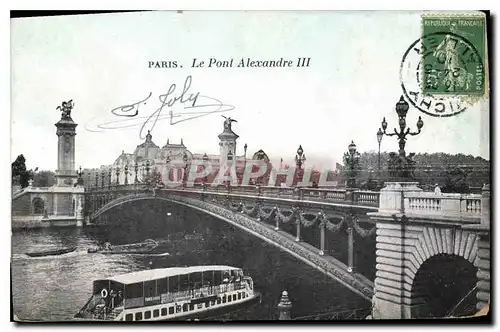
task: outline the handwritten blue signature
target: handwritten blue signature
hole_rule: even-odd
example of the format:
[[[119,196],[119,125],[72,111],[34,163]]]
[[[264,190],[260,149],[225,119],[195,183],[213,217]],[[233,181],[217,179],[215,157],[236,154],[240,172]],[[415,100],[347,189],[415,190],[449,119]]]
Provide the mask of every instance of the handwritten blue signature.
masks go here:
[[[177,84],[171,84],[167,92],[158,96],[160,103],[160,107],[151,114],[144,116],[139,116],[141,105],[146,105],[148,100],[152,97],[152,92],[144,99],[134,103],[120,106],[111,110],[112,114],[123,119],[111,121],[96,125],[100,129],[120,129],[132,127],[141,126],[139,135],[141,139],[146,138],[144,134],[148,131],[152,132],[158,121],[169,119],[171,125],[209,115],[210,114],[231,111],[236,107],[226,104],[215,98],[201,95],[200,92],[192,93],[188,92],[191,86],[192,77],[188,76],[184,83],[183,89],[180,95],[174,96],[177,88]],[[171,108],[177,105],[183,105],[183,110],[197,110],[186,112],[176,112],[175,114]],[[170,108],[168,114],[163,114],[164,108]],[[146,120],[138,124],[136,120]],[[182,118],[175,121],[174,118]]]

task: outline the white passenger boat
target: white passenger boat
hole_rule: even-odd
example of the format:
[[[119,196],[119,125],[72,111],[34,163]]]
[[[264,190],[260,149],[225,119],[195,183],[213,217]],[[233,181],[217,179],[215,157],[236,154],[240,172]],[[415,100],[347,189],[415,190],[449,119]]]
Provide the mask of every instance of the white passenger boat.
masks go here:
[[[217,317],[233,311],[241,309],[260,301],[260,294],[254,291],[253,281],[251,277],[245,276],[240,268],[216,265],[210,266],[176,267],[159,269],[143,270],[93,282],[93,293],[86,305],[74,317],[78,319],[104,321],[147,321],[201,319],[211,317]]]

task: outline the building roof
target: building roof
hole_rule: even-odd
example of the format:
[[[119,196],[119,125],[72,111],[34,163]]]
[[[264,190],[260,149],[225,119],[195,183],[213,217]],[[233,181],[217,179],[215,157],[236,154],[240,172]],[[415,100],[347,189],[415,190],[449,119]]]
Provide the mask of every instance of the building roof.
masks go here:
[[[223,271],[239,269],[235,267],[220,265],[214,265],[210,266],[209,265],[205,266],[176,267],[158,269],[154,269],[138,271],[112,277],[107,279],[113,281],[124,284],[130,284],[142,282],[174,276],[179,275],[188,274],[196,272],[213,271]]]

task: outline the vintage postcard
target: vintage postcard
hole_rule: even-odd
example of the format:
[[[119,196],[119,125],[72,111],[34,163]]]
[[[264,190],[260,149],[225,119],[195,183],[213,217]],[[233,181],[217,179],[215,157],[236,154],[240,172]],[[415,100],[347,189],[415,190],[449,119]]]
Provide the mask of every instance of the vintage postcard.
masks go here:
[[[11,286],[12,320],[18,322],[92,322],[328,320],[450,319],[488,316],[490,299],[490,117],[489,12],[476,11],[141,11],[28,17],[20,11],[11,13],[11,120],[12,210]]]

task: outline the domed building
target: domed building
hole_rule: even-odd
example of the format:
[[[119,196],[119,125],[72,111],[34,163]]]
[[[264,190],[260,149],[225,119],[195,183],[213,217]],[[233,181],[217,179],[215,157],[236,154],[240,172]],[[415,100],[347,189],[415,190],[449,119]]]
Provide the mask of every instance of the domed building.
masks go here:
[[[201,178],[194,179],[194,183],[212,183],[219,175],[220,165],[228,165],[237,177],[237,182],[241,183],[247,161],[246,152],[247,147],[245,143],[243,155],[236,155],[237,140],[239,136],[232,130],[231,124],[236,121],[228,117],[224,122],[224,131],[218,136],[220,154],[192,153],[185,145],[182,138],[179,144],[173,143],[167,138],[166,144],[161,148],[153,142],[152,134],[149,130],[144,142],[138,145],[132,153],[122,152],[112,164],[111,182],[116,183],[118,178],[118,183],[134,183],[137,179],[140,183],[146,178],[147,174],[160,173],[164,182],[167,175],[170,182],[183,182],[185,171],[189,170],[193,160],[198,160],[210,163],[212,169],[210,174]],[[252,160],[264,160],[270,165],[269,158],[264,151],[260,150],[253,155]],[[269,178],[270,168],[269,166],[265,174],[255,182],[264,184],[264,176]],[[197,171],[201,172],[204,166],[200,165]],[[254,172],[258,171],[259,167],[255,166]]]

